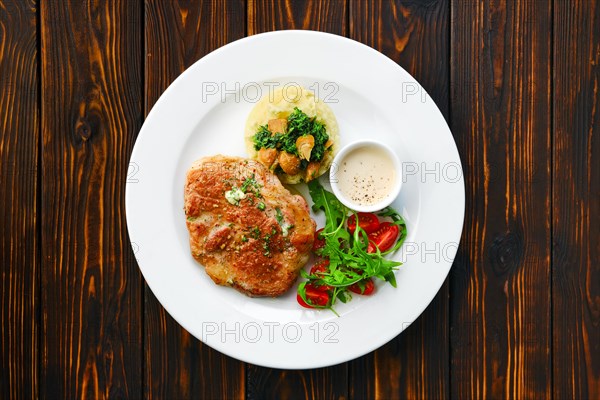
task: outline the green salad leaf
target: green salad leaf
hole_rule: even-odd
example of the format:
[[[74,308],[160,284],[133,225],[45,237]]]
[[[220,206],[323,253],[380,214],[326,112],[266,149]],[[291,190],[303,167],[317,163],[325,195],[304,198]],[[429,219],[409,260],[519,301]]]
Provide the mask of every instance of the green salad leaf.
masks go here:
[[[325,211],[326,221],[326,231],[332,232],[338,232],[342,227],[350,210],[341,203],[334,194],[324,189],[317,179],[308,183],[309,192],[313,203],[312,209],[316,212],[319,210]]]

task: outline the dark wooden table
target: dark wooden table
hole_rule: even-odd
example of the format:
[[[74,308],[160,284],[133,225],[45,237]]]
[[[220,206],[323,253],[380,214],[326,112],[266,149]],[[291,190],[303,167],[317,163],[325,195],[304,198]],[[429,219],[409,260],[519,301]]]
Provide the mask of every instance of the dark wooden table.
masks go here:
[[[452,0],[340,1],[0,0],[0,399],[142,398],[165,399],[210,398],[419,398],[600,399],[600,95],[600,0]],[[356,39],[383,52],[415,76],[435,100],[450,125],[463,161],[466,184],[466,214],[461,246],[448,280],[423,315],[391,343],[357,360],[324,369],[288,371],[253,366],[222,355],[193,338],[167,314],[144,283],[126,234],[124,191],[130,153],[146,114],[169,83],[197,59],[228,42],[261,32],[287,28],[323,30]]]

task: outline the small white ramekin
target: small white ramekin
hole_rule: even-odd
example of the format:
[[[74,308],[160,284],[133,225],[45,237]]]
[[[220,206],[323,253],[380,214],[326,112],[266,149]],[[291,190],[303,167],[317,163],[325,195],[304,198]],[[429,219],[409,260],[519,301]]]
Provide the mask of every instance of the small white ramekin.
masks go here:
[[[351,209],[358,212],[373,212],[381,210],[390,205],[398,196],[402,186],[401,163],[396,153],[386,144],[372,140],[359,140],[342,147],[334,158],[330,172],[330,183],[334,194],[342,204]],[[392,162],[395,172],[395,180],[394,185],[389,194],[380,202],[368,205],[360,205],[345,196],[341,191],[338,185],[339,179],[343,173],[340,167],[342,161],[347,154],[356,149],[365,146],[376,147],[382,150],[389,158]]]

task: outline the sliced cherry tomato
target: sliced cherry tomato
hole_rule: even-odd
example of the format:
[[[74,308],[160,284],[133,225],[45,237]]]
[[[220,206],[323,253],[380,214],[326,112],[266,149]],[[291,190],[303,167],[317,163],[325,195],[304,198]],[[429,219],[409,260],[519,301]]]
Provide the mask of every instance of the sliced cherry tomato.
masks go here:
[[[359,225],[367,234],[371,233],[375,231],[379,228],[380,224],[378,218],[375,214],[371,213],[357,213],[358,217]],[[348,219],[348,231],[353,234],[356,228],[356,218],[354,214]]]
[[[316,276],[322,275],[328,272],[329,268],[329,259],[325,259],[320,262],[316,264],[311,267],[310,274],[313,275],[318,275]],[[332,289],[332,287],[328,285],[313,285],[316,290],[321,291],[328,291]]]
[[[312,304],[308,304],[298,293],[297,296],[297,302],[302,306],[306,308],[315,308],[315,306],[327,306],[330,300],[330,295],[329,291],[324,291],[320,288],[315,287],[313,284],[309,283],[305,287],[306,299]]]
[[[312,266],[310,272],[311,275],[322,274],[328,272],[328,268],[330,263],[328,259],[325,259]]]
[[[374,284],[373,280],[370,278],[354,284],[347,288],[354,293],[360,294],[363,295],[369,295],[373,294],[374,290]],[[363,289],[362,287],[361,289],[361,285],[365,288]]]
[[[313,252],[325,246],[325,239],[320,237],[320,233],[325,229],[321,228],[314,233],[314,240],[312,248]]]
[[[368,253],[376,253],[376,246],[382,252],[386,251],[393,247],[396,242],[398,238],[399,232],[398,226],[389,222],[383,222],[375,232],[368,234],[369,244],[367,250]]]
[[[309,308],[314,308],[314,307],[306,303],[303,299],[300,294],[297,294],[297,301],[302,307]]]

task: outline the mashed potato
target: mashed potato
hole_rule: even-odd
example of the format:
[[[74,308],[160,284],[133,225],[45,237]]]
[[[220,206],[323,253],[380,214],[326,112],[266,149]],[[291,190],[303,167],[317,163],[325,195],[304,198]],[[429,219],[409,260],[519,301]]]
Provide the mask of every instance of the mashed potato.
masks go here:
[[[316,97],[313,92],[300,86],[287,85],[264,96],[255,106],[248,116],[245,128],[245,143],[248,155],[253,159],[258,159],[258,152],[254,147],[253,137],[261,127],[273,119],[287,118],[297,107],[309,117],[316,117],[316,121],[325,125],[326,132],[331,142],[331,146],[326,150],[318,168],[318,172],[314,175],[313,179],[325,173],[331,165],[333,159],[339,148],[339,128],[335,117],[330,107]],[[292,184],[307,180],[305,170],[293,175],[287,174],[277,167],[275,171],[282,182]]]

